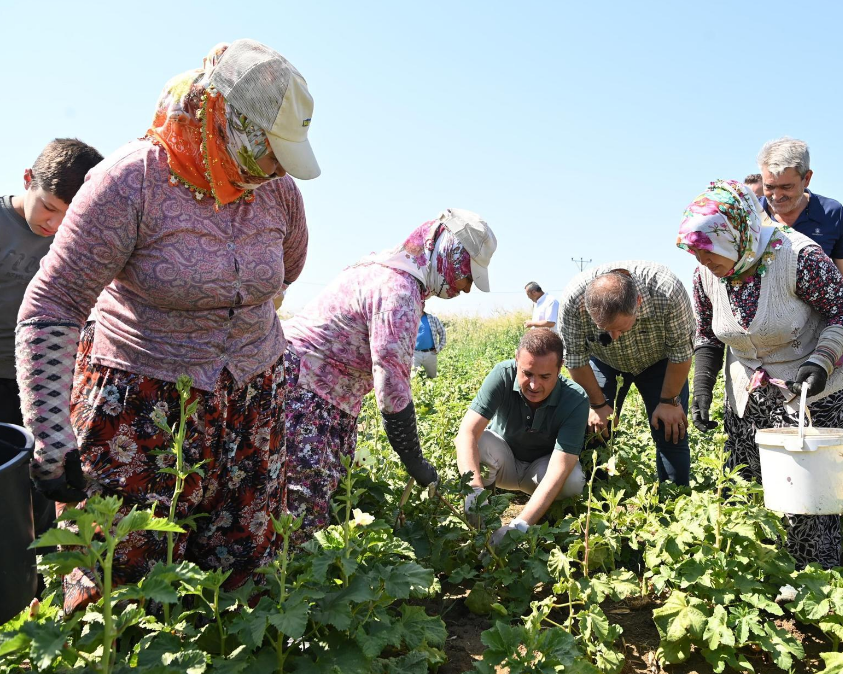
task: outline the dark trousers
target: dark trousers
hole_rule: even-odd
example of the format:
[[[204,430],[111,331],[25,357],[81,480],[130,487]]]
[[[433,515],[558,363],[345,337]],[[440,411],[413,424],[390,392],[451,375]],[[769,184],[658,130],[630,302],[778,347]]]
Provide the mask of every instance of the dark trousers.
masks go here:
[[[19,389],[16,380],[0,378],[0,422],[23,426],[23,420],[20,406]],[[53,526],[56,515],[55,508],[55,502],[46,498],[43,494],[32,488],[32,502],[34,521],[34,529],[36,537],[41,535]],[[38,554],[43,554],[45,549],[40,549]]]
[[[659,402],[668,361],[664,359],[649,367],[637,375],[620,371],[592,357],[590,363],[598,383],[607,399],[613,405],[616,417],[620,417],[622,406],[630,386],[634,383],[643,400],[647,414],[648,425]],[[656,429],[650,425],[650,432],[656,446],[656,462],[659,481],[669,480],[679,485],[688,485],[690,470],[690,453],[687,435],[676,444],[666,440],[663,425]],[[689,388],[687,380],[680,394],[681,403],[686,415],[688,410]],[[623,379],[623,385],[618,390],[616,378],[619,374]]]

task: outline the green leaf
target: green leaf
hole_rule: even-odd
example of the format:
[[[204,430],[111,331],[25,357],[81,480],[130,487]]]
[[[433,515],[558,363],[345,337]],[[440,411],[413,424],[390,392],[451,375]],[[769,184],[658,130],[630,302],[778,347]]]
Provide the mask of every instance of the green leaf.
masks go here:
[[[313,611],[314,621],[330,624],[340,630],[346,630],[350,627],[352,619],[351,606],[342,598],[342,592],[329,593],[324,599],[318,601]]]
[[[757,640],[759,645],[771,655],[773,660],[778,667],[784,670],[789,670],[792,664],[794,655],[798,660],[804,658],[804,651],[800,643],[784,630],[775,627],[769,622],[764,624],[764,635],[759,635]]]
[[[21,632],[14,633],[6,632],[0,632],[0,656],[4,656],[14,652],[28,650],[31,642],[31,638]]]
[[[403,633],[402,638],[408,648],[413,649],[420,647],[424,643],[436,646],[443,646],[448,633],[444,623],[438,616],[428,616],[421,606],[410,606],[405,604],[400,607],[402,616],[399,623]]]
[[[734,634],[727,624],[728,618],[727,611],[720,605],[714,607],[713,615],[708,619],[703,637],[708,649],[715,650],[722,646],[735,646],[735,640]]]
[[[115,629],[118,636],[126,629],[130,626],[139,623],[141,619],[146,616],[146,612],[142,608],[136,607],[132,607],[115,614]]]
[[[358,627],[355,638],[363,653],[369,658],[373,659],[379,656],[388,645],[399,649],[402,642],[402,631],[400,626],[394,622],[377,620],[372,620]]]
[[[591,605],[585,610],[580,612],[577,617],[583,636],[590,641],[609,644],[614,642],[621,633],[621,628],[616,625],[610,624],[608,618],[599,606],[595,605]]]
[[[820,654],[825,663],[825,668],[821,670],[818,674],[843,674],[843,653],[837,652],[829,652]]]
[[[386,674],[426,674],[430,671],[429,664],[430,658],[427,652],[419,650],[409,653],[398,658],[393,658],[382,662],[386,664]],[[440,662],[435,665],[445,661],[443,656]]]
[[[760,609],[777,616],[780,616],[784,614],[783,609],[773,601],[763,595],[756,593],[748,593],[741,596],[742,600],[753,607]]]
[[[62,575],[70,573],[76,568],[80,568],[91,569],[96,567],[96,558],[90,550],[72,550],[52,553],[42,556],[42,564],[48,566],[58,575]]]
[[[300,674],[372,674],[372,663],[361,651],[356,642],[346,640],[338,643],[328,642],[327,647],[318,651],[315,647],[311,650],[317,651],[317,656],[315,662],[305,658],[296,658],[293,671]]]
[[[678,641],[688,636],[697,639],[702,637],[709,617],[705,603],[684,593],[674,590],[663,605],[653,611],[653,617],[663,640],[672,641]]]
[[[65,546],[83,546],[87,543],[79,535],[67,529],[54,528],[47,531],[33,542],[30,547]]]
[[[836,639],[843,642],[843,616],[838,615],[834,615],[819,621],[817,624],[820,629],[827,634],[831,635]]]
[[[264,611],[243,609],[239,615],[235,617],[229,629],[233,634],[238,634],[242,642],[254,650],[260,647],[263,640],[267,624],[267,615]]]
[[[308,622],[309,610],[308,602],[301,598],[294,600],[289,600],[285,602],[283,608],[272,612],[268,616],[269,622],[283,634],[293,639],[298,639],[303,635]]]
[[[158,531],[167,532],[184,533],[185,530],[181,527],[165,518],[156,517],[148,510],[138,510],[135,505],[131,511],[124,516],[117,525],[116,534],[119,540],[124,539],[129,533],[137,531]]]
[[[465,601],[466,607],[473,613],[477,615],[488,615],[492,609],[492,605],[496,602],[497,598],[488,588],[483,582],[479,581],[474,584]]]
[[[48,668],[61,653],[68,636],[62,628],[56,623],[40,623],[32,636],[32,640],[30,653],[34,668],[38,671]]]

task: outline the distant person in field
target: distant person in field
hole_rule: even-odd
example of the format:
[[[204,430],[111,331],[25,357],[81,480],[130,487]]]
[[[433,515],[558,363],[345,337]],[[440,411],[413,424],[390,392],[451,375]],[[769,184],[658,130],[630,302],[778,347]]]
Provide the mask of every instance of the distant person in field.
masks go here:
[[[582,272],[573,279],[565,290],[561,306],[561,333],[566,347],[566,365],[573,380],[585,389],[590,402],[589,431],[609,435],[609,417],[614,415],[614,427],[619,424],[622,406],[631,385],[635,384],[642,398],[651,426],[650,432],[656,446],[656,465],[659,480],[684,485],[689,483],[690,455],[687,435],[688,379],[693,351],[695,321],[688,294],[680,280],[667,267],[647,261],[624,261],[605,264]],[[624,381],[618,388],[617,379],[620,375]]]
[[[0,422],[23,425],[16,377],[14,352],[16,319],[27,286],[39,268],[39,263],[49,249],[73,198],[81,187],[88,170],[101,161],[103,157],[97,150],[77,139],[61,138],[52,141],[44,148],[30,168],[25,169],[23,179],[24,190],[22,194],[0,198]]]
[[[756,173],[747,175],[743,183],[748,186],[759,199],[763,196],[763,180],[761,174]]]
[[[696,428],[705,432],[718,426],[709,416],[715,380],[722,367],[726,347],[724,426],[729,468],[744,463],[743,477],[761,480],[759,450],[754,438],[757,429],[798,425],[798,401],[795,394],[807,386],[812,423],[819,427],[843,428],[843,276],[815,241],[767,218],[755,196],[742,184],[732,181],[716,181],[686,208],[676,244],[696,256],[699,263],[693,278],[693,292],[698,324],[696,330],[693,418]],[[841,518],[837,515],[810,516],[788,515],[787,547],[800,568],[813,561],[827,568],[841,565]]]
[[[526,530],[543,516],[554,500],[580,495],[586,480],[579,463],[579,455],[583,446],[589,410],[587,398],[582,388],[562,375],[564,348],[561,338],[550,328],[538,328],[529,331],[522,337],[514,359],[498,363],[487,376],[462,421],[455,442],[459,474],[471,473],[472,492],[465,500],[465,511],[470,517],[484,489],[494,486],[530,494],[530,498],[517,517],[494,532],[491,541],[494,546],[512,529]]]
[[[540,285],[535,282],[530,282],[525,286],[525,290],[528,297],[534,304],[531,319],[525,322],[525,327],[532,328],[538,328],[540,327],[549,328],[555,331],[558,317],[559,302],[551,295],[543,291]]]
[[[424,368],[427,377],[431,379],[437,377],[437,355],[445,346],[447,341],[445,328],[441,321],[435,316],[423,311],[418,330],[413,357],[413,368]]]
[[[811,192],[808,188],[813,175],[810,165],[809,147],[804,141],[785,137],[765,143],[757,158],[763,181],[763,196],[760,200],[761,206],[776,223],[787,226],[815,241],[834,262],[838,269],[843,273],[843,206],[839,201]]]
[[[470,291],[473,284],[484,293],[489,291],[488,265],[498,243],[486,222],[477,214],[463,209],[449,209],[415,229],[400,247],[367,257],[341,272],[315,299],[283,324],[288,343],[286,358],[287,461],[285,465],[288,511],[303,518],[303,525],[295,535],[296,544],[306,542],[315,530],[329,525],[330,500],[345,472],[341,459],[353,457],[357,439],[357,421],[363,399],[373,389],[389,443],[412,478],[424,487],[438,480],[437,470],[422,454],[411,390],[413,354],[425,300],[433,295],[446,300]]]

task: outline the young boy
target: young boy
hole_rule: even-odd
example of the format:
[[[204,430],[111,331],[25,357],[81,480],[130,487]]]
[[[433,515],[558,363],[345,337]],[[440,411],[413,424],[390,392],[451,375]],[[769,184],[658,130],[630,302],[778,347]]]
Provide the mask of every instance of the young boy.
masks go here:
[[[40,261],[47,252],[73,198],[81,186],[88,171],[102,160],[102,155],[92,147],[76,139],[64,138],[51,141],[40,154],[33,165],[24,171],[24,192],[21,196],[0,197],[0,422],[22,425],[15,371],[14,351],[16,319],[27,285],[38,270]]]

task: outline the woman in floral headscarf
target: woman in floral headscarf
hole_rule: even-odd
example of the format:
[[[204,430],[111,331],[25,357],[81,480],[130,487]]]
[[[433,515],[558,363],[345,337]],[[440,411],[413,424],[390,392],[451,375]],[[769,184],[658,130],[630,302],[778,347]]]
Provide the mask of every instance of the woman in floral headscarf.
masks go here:
[[[411,476],[424,487],[437,479],[436,469],[422,456],[409,380],[415,341],[426,298],[433,296],[448,299],[470,291],[473,282],[481,291],[489,291],[487,266],[497,244],[492,231],[476,213],[450,208],[437,219],[419,226],[399,248],[365,259],[344,271],[295,317],[282,323],[289,342],[286,354],[287,461],[286,466],[287,505],[289,512],[305,517],[295,541],[304,543],[314,530],[328,525],[329,501],[345,471],[340,458],[353,456],[356,444],[357,420],[363,398],[373,388],[389,441]]]
[[[754,437],[756,429],[796,425],[795,393],[807,386],[812,421],[816,426],[843,427],[843,370],[840,361],[843,350],[843,279],[835,265],[813,241],[783,225],[776,226],[764,213],[755,195],[745,185],[732,181],[716,181],[686,208],[676,245],[694,254],[699,262],[692,281],[698,322],[695,352],[693,423],[702,432],[717,426],[708,416],[715,380],[723,362],[725,345],[729,347],[726,362],[725,427],[730,466],[745,464],[744,476],[761,480],[759,453]],[[840,516],[789,515],[788,549],[801,567],[814,560],[827,568],[840,565],[841,543]]]
[[[23,301],[17,329],[17,365],[25,422],[37,439],[32,470],[38,489],[59,502],[77,502],[94,493],[121,496],[125,509],[157,503],[167,509],[173,494],[173,476],[159,471],[170,461],[159,453],[171,443],[155,421],[170,427],[179,419],[178,376],[190,375],[196,411],[188,420],[184,455],[189,465],[203,462],[202,473],[191,474],[179,501],[178,519],[199,514],[195,530],[179,538],[174,554],[206,567],[231,571],[226,586],[236,588],[273,557],[278,543],[270,517],[281,513],[283,485],[276,479],[284,449],[283,374],[284,338],[272,301],[299,274],[306,253],[307,231],[301,195],[291,177],[314,178],[320,173],[306,138],[312,102],[300,74],[281,55],[250,39],[215,48],[201,68],[176,77],[167,84],[146,137],[125,146],[90,171]],[[118,583],[138,581],[166,552],[166,541],[152,532],[137,532],[115,550],[114,577]],[[81,570],[65,578],[65,610],[69,612],[95,598],[98,588]],[[82,326],[94,305],[98,323]]]

